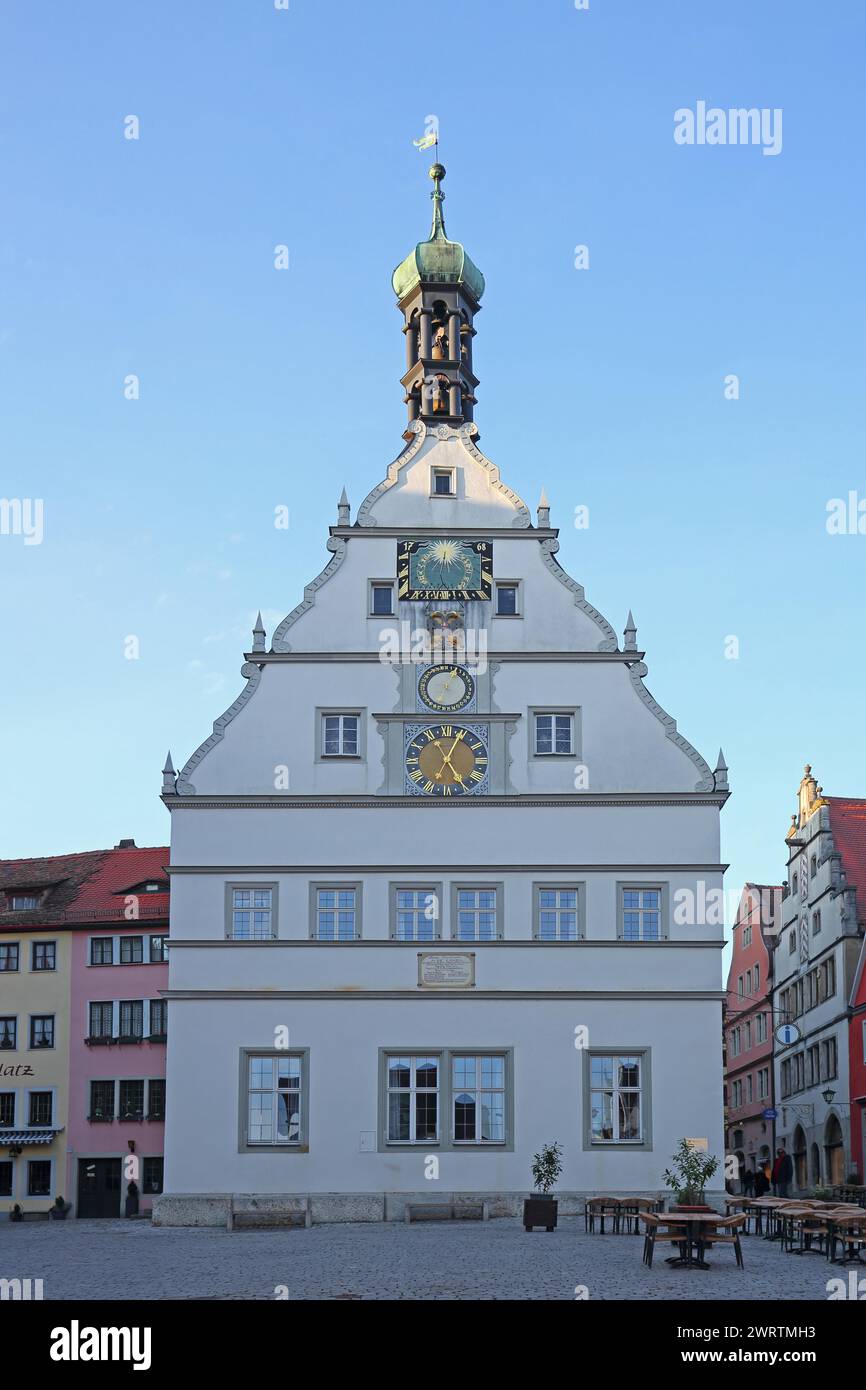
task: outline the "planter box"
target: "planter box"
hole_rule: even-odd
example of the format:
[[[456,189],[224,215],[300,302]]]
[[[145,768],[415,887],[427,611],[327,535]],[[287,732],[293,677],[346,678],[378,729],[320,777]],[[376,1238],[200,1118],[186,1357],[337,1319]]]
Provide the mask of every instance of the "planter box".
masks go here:
[[[548,1231],[553,1231],[557,1225],[558,1209],[558,1203],[554,1198],[537,1195],[524,1201],[523,1208],[523,1223],[525,1230],[529,1231],[538,1226],[543,1227]]]

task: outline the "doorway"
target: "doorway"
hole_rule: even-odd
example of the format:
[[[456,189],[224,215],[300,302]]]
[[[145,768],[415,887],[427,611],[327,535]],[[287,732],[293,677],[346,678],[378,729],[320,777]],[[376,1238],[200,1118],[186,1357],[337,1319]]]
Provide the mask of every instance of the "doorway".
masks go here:
[[[92,1159],[79,1159],[77,1213],[78,1218],[120,1217],[121,1213],[120,1197],[121,1189],[121,1158],[96,1158]]]

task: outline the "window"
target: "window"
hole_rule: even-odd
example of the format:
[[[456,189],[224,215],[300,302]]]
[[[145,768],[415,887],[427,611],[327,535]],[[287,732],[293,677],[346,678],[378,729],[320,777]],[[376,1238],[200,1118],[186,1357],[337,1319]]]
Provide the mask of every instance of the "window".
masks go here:
[[[119,1014],[119,1035],[120,1041],[140,1042],[143,1038],[143,1000],[128,1000],[120,1001]]]
[[[120,964],[125,965],[143,963],[143,938],[140,936],[120,937]]]
[[[91,939],[91,946],[90,963],[92,966],[111,965],[113,960],[113,937],[96,937]]]
[[[164,1161],[162,1157],[147,1157],[143,1159],[142,1168],[142,1191],[144,1195],[156,1195],[161,1193],[163,1189],[163,1175]]]
[[[759,1043],[767,1041],[768,1035],[768,1015],[765,1013],[759,1013],[756,1017],[756,1041]]]
[[[823,976],[824,998],[827,999],[834,997],[836,990],[836,980],[835,959],[830,957],[822,964],[821,969]]]
[[[19,971],[19,959],[20,949],[18,943],[2,943],[0,946],[0,972],[9,973]]]
[[[469,940],[482,941],[495,940],[499,934],[498,929],[498,888],[492,887],[456,888],[456,911],[453,934],[454,938],[463,941]]]
[[[245,941],[270,940],[276,937],[275,923],[276,919],[275,908],[276,890],[274,886],[254,885],[241,886],[229,885],[231,919],[229,935],[231,939]]]
[[[247,1097],[247,1145],[252,1146],[280,1146],[300,1145],[302,1137],[302,1079],[303,1061],[302,1054],[288,1054],[281,1055],[247,1055],[248,1092]]]
[[[750,1050],[752,1046],[752,1026],[751,1021],[746,1021],[744,1026],[745,1030],[745,1050]]]
[[[805,1085],[805,1054],[801,1052],[792,1058],[792,1082],[794,1091],[798,1092],[803,1090]]]
[[[168,935],[152,935],[150,938],[150,963],[166,963],[168,959],[169,938]]]
[[[820,1082],[820,1051],[818,1045],[812,1045],[807,1049],[806,1056],[806,1075],[810,1086],[818,1085]]]
[[[339,757],[356,758],[360,756],[359,730],[360,719],[357,713],[333,713],[322,715],[322,731],[321,754],[323,758]]]
[[[505,1140],[505,1057],[500,1055],[457,1055],[452,1057],[452,1096],[453,1138],[455,1143],[502,1144]]]
[[[745,993],[747,997],[752,994],[752,972],[750,968],[746,973],[745,978]]]
[[[814,878],[816,874],[817,870],[817,857],[814,853],[811,857],[810,865],[810,869],[812,878]]]
[[[752,925],[746,925],[743,927],[742,938],[742,945],[744,948],[750,946],[752,939]]]
[[[370,616],[393,616],[395,610],[394,597],[394,583],[390,581],[370,581],[369,592],[369,610]]]
[[[17,1017],[13,1016],[0,1017],[0,1048],[9,1050],[17,1048]]]
[[[609,1055],[589,1054],[590,1095],[590,1135],[592,1144],[629,1144],[642,1142],[641,1076],[643,1061],[640,1055]]]
[[[16,1097],[14,1091],[8,1091],[4,1092],[0,1092],[0,1126],[5,1126],[9,1127],[14,1126],[15,1120],[15,1101]]]
[[[737,985],[737,990],[738,998],[741,999],[744,997],[745,991],[744,976],[738,976]]]
[[[149,1036],[151,1040],[161,1040],[167,1037],[167,999],[150,999],[150,1013]]]
[[[741,1050],[740,1042],[741,1040],[740,1028],[737,1026],[731,1030],[730,1037],[730,1047],[731,1057],[734,1058],[738,1056]]]
[[[758,1070],[758,1099],[767,1099],[769,1095],[769,1068],[764,1067]]]
[[[795,871],[792,876],[791,885],[792,883],[791,890],[792,894],[796,896],[798,889],[798,877]]]
[[[13,1162],[8,1160],[2,1160],[0,1163],[0,1197],[11,1197],[13,1194]]]
[[[452,497],[456,495],[455,482],[455,470],[451,468],[434,467],[431,471],[431,493],[435,496],[447,496]]]
[[[746,1079],[746,1095],[747,1103],[753,1103],[753,1078],[752,1074],[749,1074]]]
[[[495,583],[495,617],[521,617],[520,590],[520,585],[518,581],[504,581]]]
[[[32,1016],[30,1022],[30,1048],[54,1048],[55,1019],[53,1015],[45,1015],[43,1016]]]
[[[359,887],[352,885],[335,885],[312,885],[314,907],[313,912],[312,937],[324,941],[350,941],[360,937]]]
[[[54,971],[56,967],[56,942],[52,941],[32,943],[31,967],[32,971]]]
[[[28,1125],[33,1126],[51,1126],[53,1110],[53,1093],[49,1091],[31,1091],[29,1095],[29,1114]]]
[[[796,930],[792,929],[789,933],[788,938],[788,948],[789,954],[793,954],[796,950]]]
[[[122,1120],[144,1120],[144,1080],[119,1080],[119,1103],[118,1118]]]
[[[438,1142],[438,1092],[439,1058],[435,1056],[390,1056],[387,1061],[387,1137],[389,1141],[408,1144]]]
[[[620,935],[625,941],[658,941],[661,937],[661,890],[657,888],[628,887],[622,886],[621,892],[622,928]]]
[[[30,1160],[27,1165],[28,1173],[27,1193],[28,1197],[38,1197],[49,1196],[51,1191],[51,1170],[52,1166],[50,1160]]]
[[[753,992],[758,993],[760,986],[760,967],[756,964],[753,970]]]
[[[536,896],[535,937],[542,941],[569,941],[579,939],[579,889],[575,886],[536,885],[535,892]]]
[[[836,1078],[838,1073],[837,1062],[837,1045],[835,1037],[831,1037],[821,1042],[821,1080],[831,1080]]]
[[[574,714],[569,712],[535,713],[534,720],[534,756],[574,756]]]
[[[163,885],[157,882],[148,882],[143,885],[143,891],[147,893],[154,893],[162,891],[165,891]]]
[[[781,1090],[782,1098],[785,1098],[791,1094],[791,1063],[790,1059],[786,1059],[781,1062],[780,1075]]]
[[[148,1095],[147,1118],[153,1121],[165,1121],[165,1080],[161,1078],[156,1078],[149,1081],[148,1086]]]
[[[114,1104],[115,1082],[111,1080],[95,1080],[90,1082],[90,1108],[88,1119],[92,1122],[108,1122],[114,1119]]]
[[[742,1103],[742,1080],[735,1080],[732,1087],[733,1093],[733,1107],[736,1109],[741,1107]]]
[[[113,1034],[113,1006],[110,1001],[91,1003],[89,1009],[89,1038],[111,1038]]]
[[[820,910],[816,910],[812,916],[812,931],[813,935],[817,935],[821,929],[821,914]]]
[[[394,885],[392,889],[392,938],[401,941],[433,941],[439,936],[440,904],[440,893],[436,887],[412,888]]]
[[[35,894],[12,894],[11,911],[33,910],[39,906],[39,895]]]

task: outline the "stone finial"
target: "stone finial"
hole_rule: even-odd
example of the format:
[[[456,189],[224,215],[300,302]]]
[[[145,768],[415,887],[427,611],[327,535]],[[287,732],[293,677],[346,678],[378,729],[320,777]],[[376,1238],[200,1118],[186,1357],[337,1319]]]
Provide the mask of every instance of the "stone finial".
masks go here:
[[[163,780],[162,793],[174,793],[176,789],[175,784],[176,775],[173,765],[170,749],[167,754],[165,766],[162,771]]]
[[[546,491],[543,487],[542,489],[537,509],[537,524],[539,528],[548,528],[550,525],[550,505],[546,495]]]
[[[631,609],[629,610],[626,625],[624,631],[624,650],[629,651],[637,651],[637,642],[636,638],[637,630]]]
[[[266,651],[266,635],[260,610],[257,616],[256,624],[253,629],[253,651]]]
[[[720,748],[714,775],[715,790],[720,791],[720,790],[729,791],[728,774],[728,769],[722,749]]]
[[[338,526],[346,526],[350,525],[350,505],[345,486],[344,485],[338,504]]]

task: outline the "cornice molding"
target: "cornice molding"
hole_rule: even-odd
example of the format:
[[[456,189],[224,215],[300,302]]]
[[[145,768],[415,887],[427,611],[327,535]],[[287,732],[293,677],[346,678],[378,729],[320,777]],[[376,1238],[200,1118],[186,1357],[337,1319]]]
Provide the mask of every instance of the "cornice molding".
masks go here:
[[[598,652],[617,653],[618,644],[615,632],[603,615],[586,601],[584,588],[556,561],[555,556],[560,547],[557,539],[542,540],[540,546],[543,562],[554,577],[574,595],[574,605],[581,609],[601,630],[603,637],[597,648]]]
[[[378,663],[399,670],[402,665],[424,667],[429,664],[428,658],[408,659],[404,662],[383,661],[379,651],[290,651],[248,652],[246,658],[259,664],[298,663]],[[622,651],[487,651],[487,657],[491,668],[501,663],[618,663],[630,665],[643,656],[644,652]],[[464,663],[471,668],[478,660],[466,659]]]
[[[629,676],[636,693],[641,700],[665,728],[666,736],[679,747],[694,764],[702,775],[694,787],[697,793],[713,793],[716,789],[714,774],[707,763],[694,747],[678,732],[676,720],[662,708],[643,684],[643,677],[647,675],[648,669],[644,662],[638,661],[630,668]],[[723,795],[728,796],[727,790]]]
[[[177,797],[196,797],[196,789],[190,778],[195,769],[213,747],[223,739],[226,727],[249,701],[257,688],[261,678],[261,669],[259,665],[248,660],[241,668],[241,675],[246,678],[246,685],[234,702],[213,724],[213,733],[196,750],[181,769],[175,783]]]
[[[508,1002],[522,1000],[606,1000],[629,1001],[655,1000],[691,1002],[700,1001],[717,1002],[725,998],[721,991],[684,990],[680,991],[665,990],[576,991],[570,990],[484,990],[473,988],[452,991],[440,988],[431,989],[416,985],[415,989],[358,991],[328,990],[289,991],[256,989],[242,990],[168,990],[161,992],[165,999],[190,1001],[295,1000],[322,999],[348,1003],[389,1000],[486,1000]]]
[[[474,864],[470,863],[446,864],[437,861],[436,873],[449,876],[460,875],[513,873],[522,874],[554,873],[564,875],[626,873],[644,874],[675,873],[725,873],[729,864],[608,864],[540,863]],[[312,875],[340,872],[349,876],[385,874],[430,876],[430,863],[415,865],[403,862],[396,864],[383,863],[350,865],[341,860],[338,865],[285,864],[279,865],[178,865],[167,868],[171,875],[196,874],[270,874],[289,874]],[[628,944],[671,944],[668,938],[656,943],[623,943]]]
[[[286,794],[250,795],[179,795],[164,794],[161,798],[168,809],[203,809],[249,808],[269,810],[347,809],[402,810],[410,806],[417,810],[434,809],[441,811],[464,809],[547,807],[700,807],[723,807],[729,793],[682,793],[666,794],[630,793],[543,794],[533,793],[499,796],[469,797],[444,801],[405,796],[291,796]]]

